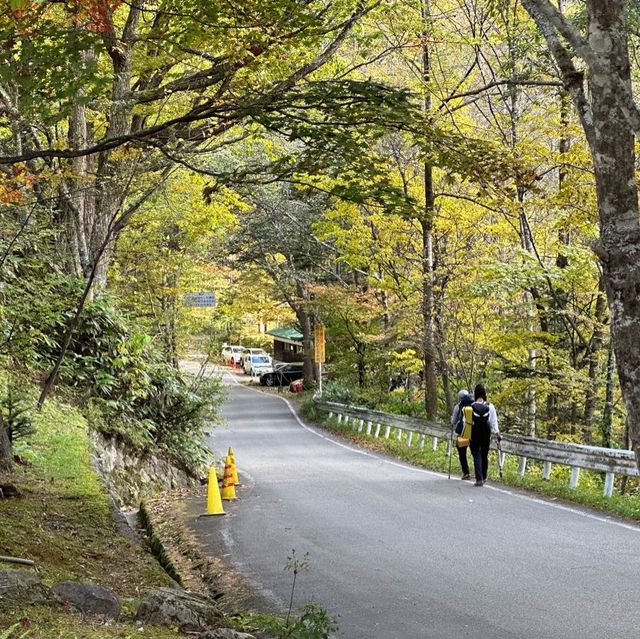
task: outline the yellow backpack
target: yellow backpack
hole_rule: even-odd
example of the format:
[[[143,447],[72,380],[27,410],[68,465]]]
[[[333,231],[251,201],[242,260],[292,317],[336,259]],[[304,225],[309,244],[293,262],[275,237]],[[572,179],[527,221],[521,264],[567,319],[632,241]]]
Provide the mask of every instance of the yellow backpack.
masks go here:
[[[462,408],[463,413],[464,423],[463,428],[461,433],[458,437],[457,443],[459,448],[465,447],[469,446],[471,435],[472,426],[473,410],[471,406],[466,406]]]

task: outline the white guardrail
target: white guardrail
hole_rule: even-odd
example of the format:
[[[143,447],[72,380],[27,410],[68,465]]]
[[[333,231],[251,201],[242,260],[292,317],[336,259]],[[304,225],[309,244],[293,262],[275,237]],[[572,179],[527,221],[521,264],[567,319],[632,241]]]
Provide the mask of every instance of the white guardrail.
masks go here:
[[[503,433],[501,443],[502,456],[501,465],[506,454],[518,455],[519,459],[518,474],[524,477],[528,459],[535,459],[543,462],[542,478],[546,480],[550,479],[552,464],[569,466],[571,470],[569,485],[572,489],[578,486],[580,469],[605,472],[604,497],[610,497],[613,492],[615,475],[639,476],[635,453],[629,450],[603,448],[534,438]],[[405,439],[406,445],[410,447],[414,441],[414,435],[418,435],[418,446],[423,449],[427,437],[431,437],[432,449],[436,450],[440,439],[447,441],[447,455],[451,454],[451,427],[423,419],[393,414],[316,399],[315,403],[318,409],[329,414],[329,418],[336,417],[339,423],[346,424],[369,436],[389,438],[394,428],[394,436],[399,440]],[[496,448],[496,443],[492,440],[492,448]]]

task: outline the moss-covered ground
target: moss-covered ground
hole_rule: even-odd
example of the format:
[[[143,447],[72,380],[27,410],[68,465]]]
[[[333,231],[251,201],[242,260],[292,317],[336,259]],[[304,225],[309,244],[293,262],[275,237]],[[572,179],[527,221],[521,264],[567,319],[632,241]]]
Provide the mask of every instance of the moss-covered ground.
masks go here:
[[[179,636],[175,631],[164,628],[142,628],[132,620],[131,614],[138,600],[155,587],[169,583],[168,577],[151,554],[122,534],[113,518],[108,495],[92,466],[86,422],[79,412],[70,407],[49,402],[37,419],[37,432],[28,441],[17,446],[17,452],[27,460],[28,465],[17,465],[10,478],[22,492],[22,498],[0,500],[0,554],[34,560],[37,571],[48,586],[59,580],[76,580],[96,583],[113,588],[123,600],[124,613],[121,623],[101,624],[65,608],[14,604],[0,601],[0,638],[69,639],[89,637],[94,639],[147,637],[153,639],[161,639]],[[0,568],[17,567],[9,564],[0,564]]]

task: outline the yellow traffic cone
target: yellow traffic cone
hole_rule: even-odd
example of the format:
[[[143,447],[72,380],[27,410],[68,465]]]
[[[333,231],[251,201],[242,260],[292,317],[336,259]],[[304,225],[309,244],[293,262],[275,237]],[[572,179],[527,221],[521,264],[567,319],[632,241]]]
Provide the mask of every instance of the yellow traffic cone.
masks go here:
[[[207,509],[206,516],[219,515],[224,515],[226,514],[223,509],[216,471],[215,467],[209,467],[208,481],[207,504]]]
[[[230,456],[227,456],[225,460],[225,465],[223,481],[222,486],[222,500],[232,500],[236,499],[235,486],[233,480],[232,465]]]
[[[234,454],[232,447],[229,447],[228,452],[228,457],[230,458],[231,462],[232,474],[234,486],[239,486],[240,484],[238,477],[237,468],[235,461]]]

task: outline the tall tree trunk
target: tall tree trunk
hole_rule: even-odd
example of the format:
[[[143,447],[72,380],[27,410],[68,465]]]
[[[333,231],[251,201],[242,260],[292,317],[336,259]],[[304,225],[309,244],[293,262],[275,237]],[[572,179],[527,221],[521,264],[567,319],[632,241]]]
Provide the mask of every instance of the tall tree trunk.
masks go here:
[[[603,288],[602,278],[599,283],[599,288],[596,303],[594,317],[596,324],[591,340],[587,354],[588,364],[588,387],[584,405],[583,420],[583,440],[585,444],[591,444],[592,439],[594,415],[598,402],[598,397],[600,370],[600,352],[602,349],[604,339],[603,332],[603,324],[606,307],[605,294]]]
[[[640,468],[640,346],[638,339],[640,332],[640,225],[635,167],[634,135],[619,105],[623,102],[622,88],[610,78],[615,78],[628,88],[630,84],[630,69],[626,35],[625,2],[621,0],[602,2],[588,1],[589,16],[589,43],[603,66],[603,73],[592,70],[589,79],[594,128],[592,144],[600,222],[600,237],[596,249],[602,264],[611,317],[611,326],[620,383],[627,410],[629,429]]]
[[[303,344],[303,375],[305,382],[305,386],[310,387],[315,379],[314,370],[314,356],[312,342],[313,344],[313,331],[311,317],[309,313],[301,309],[297,314],[303,336],[302,342]]]
[[[433,243],[433,225],[435,213],[435,195],[433,185],[433,167],[425,161],[424,168],[424,209],[420,222],[422,234],[422,308],[423,330],[423,365],[425,385],[425,409],[427,419],[434,421],[437,419],[438,397],[434,327],[434,268]],[[431,61],[428,40],[431,23],[431,13],[429,0],[422,0],[423,33],[422,58],[422,69],[425,95],[424,100],[424,110],[428,117],[432,104],[430,91],[431,73]]]
[[[2,414],[0,414],[0,471],[7,471],[11,468],[13,459],[12,451],[12,447],[8,431],[4,423]]]
[[[560,12],[546,0],[522,0],[522,4],[536,22],[562,74],[565,87],[572,97],[589,144],[594,166],[600,223],[600,239],[594,248],[601,261],[611,318],[611,329],[621,390],[627,411],[628,426],[639,470],[640,462],[640,350],[637,337],[640,333],[640,225],[635,167],[634,132],[637,110],[631,102],[631,77],[628,49],[627,2],[623,0],[586,0],[588,33],[586,44],[575,36],[575,32],[562,23]],[[589,93],[584,91],[584,76],[573,63],[574,52],[587,64]],[[571,53],[564,44],[560,34],[575,46]]]
[[[177,282],[177,274],[172,270],[164,279],[164,291],[161,298],[161,308],[162,314],[161,327],[165,352],[167,360],[174,368],[178,369],[177,328],[177,298],[176,294]]]
[[[447,355],[445,347],[446,342],[445,331],[438,313],[434,318],[436,330],[437,342],[436,348],[438,355],[440,371],[443,387],[445,399],[447,414],[451,416],[454,406],[454,399],[450,381],[449,368],[447,361]]]
[[[365,357],[366,353],[366,346],[361,343],[357,346],[356,350],[358,357],[358,382],[359,388],[364,388],[366,384],[366,361]]]
[[[309,295],[302,282],[296,281],[296,291],[297,299],[294,310],[303,336],[302,340],[303,348],[303,375],[306,387],[310,387],[316,377],[313,344],[313,322],[311,314],[307,312],[305,304],[308,300]]]
[[[608,448],[612,445],[613,398],[614,386],[614,379],[615,359],[612,344],[610,343],[608,348],[607,367],[605,394],[605,400],[602,419],[601,432],[602,436],[601,445]]]

